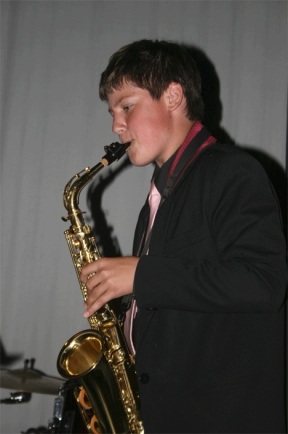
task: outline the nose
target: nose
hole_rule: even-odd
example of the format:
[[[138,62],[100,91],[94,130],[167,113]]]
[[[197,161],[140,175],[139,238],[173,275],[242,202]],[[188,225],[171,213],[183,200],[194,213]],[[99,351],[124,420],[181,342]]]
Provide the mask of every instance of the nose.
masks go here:
[[[118,135],[122,135],[124,131],[125,131],[127,126],[126,125],[125,118],[122,116],[118,114],[115,114],[113,118],[112,129],[113,132]]]

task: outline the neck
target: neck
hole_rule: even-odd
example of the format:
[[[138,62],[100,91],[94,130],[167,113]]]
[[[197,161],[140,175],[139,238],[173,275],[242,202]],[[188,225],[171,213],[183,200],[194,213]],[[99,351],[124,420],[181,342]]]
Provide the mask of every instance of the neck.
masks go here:
[[[188,135],[191,129],[195,123],[195,121],[192,121],[186,118],[184,119],[178,127],[177,131],[176,132],[175,143],[177,143],[174,150],[175,151],[181,147],[179,146],[181,146]]]
[[[180,148],[188,134],[195,122],[196,121],[192,121],[185,117],[185,118],[177,122],[173,123],[171,129],[170,127],[169,144],[167,147],[167,152],[163,161],[155,161],[155,162],[159,168]]]

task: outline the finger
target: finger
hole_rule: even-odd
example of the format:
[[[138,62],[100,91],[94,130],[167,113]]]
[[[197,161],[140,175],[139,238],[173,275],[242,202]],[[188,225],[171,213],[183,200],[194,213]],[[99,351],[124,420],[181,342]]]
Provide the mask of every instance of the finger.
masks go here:
[[[84,266],[81,271],[79,276],[82,283],[86,283],[86,282],[90,275],[91,275],[99,271],[99,266],[96,261],[94,262],[93,262]]]
[[[91,294],[94,289],[96,289],[101,282],[101,277],[97,274],[92,274],[88,275],[87,279],[84,283],[87,290],[88,294]]]
[[[88,283],[89,289],[86,285],[87,291],[87,297],[85,303],[86,307],[89,309],[108,289],[108,287],[107,282],[100,281],[99,277],[100,276],[96,275],[88,281]]]
[[[104,305],[109,301],[109,297],[107,295],[107,291],[105,291],[102,295],[98,296],[96,300],[91,303],[91,301],[88,302],[90,303],[86,303],[86,309],[84,313],[84,317],[87,318],[97,311]]]

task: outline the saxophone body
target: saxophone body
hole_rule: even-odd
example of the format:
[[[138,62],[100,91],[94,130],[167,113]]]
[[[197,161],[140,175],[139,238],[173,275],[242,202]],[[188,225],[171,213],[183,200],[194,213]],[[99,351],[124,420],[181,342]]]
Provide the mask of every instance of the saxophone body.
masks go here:
[[[134,358],[129,351],[119,322],[112,308],[107,304],[87,319],[91,328],[78,332],[65,343],[58,356],[57,363],[58,372],[65,378],[78,380],[73,392],[85,424],[88,433],[98,434],[113,433],[123,433],[144,434],[143,424],[139,417],[140,404]],[[81,270],[84,265],[99,259],[100,255],[89,225],[85,223],[82,212],[79,208],[79,197],[82,190],[100,170],[121,158],[131,143],[121,144],[117,142],[105,147],[106,154],[97,165],[90,169],[89,167],[74,176],[65,187],[63,198],[65,207],[68,212],[68,216],[62,219],[71,222],[71,227],[64,232],[80,286],[84,301],[87,297],[87,289],[79,278]]]

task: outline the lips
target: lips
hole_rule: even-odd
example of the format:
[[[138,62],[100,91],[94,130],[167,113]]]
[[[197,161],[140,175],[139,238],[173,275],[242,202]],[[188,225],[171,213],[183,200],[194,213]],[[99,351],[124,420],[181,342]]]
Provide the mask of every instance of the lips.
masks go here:
[[[122,144],[130,142],[131,144],[132,140],[133,139],[125,139],[127,138],[124,139],[123,137],[119,137],[120,141]]]

